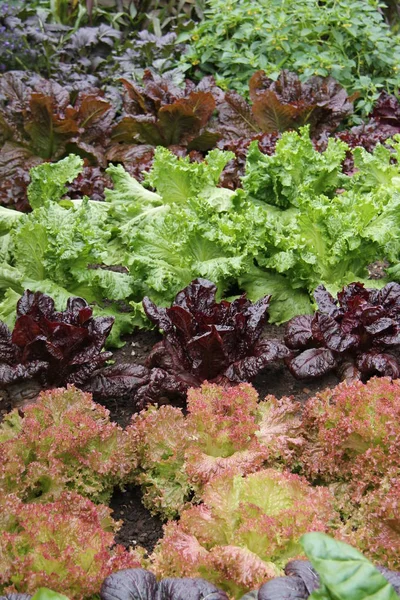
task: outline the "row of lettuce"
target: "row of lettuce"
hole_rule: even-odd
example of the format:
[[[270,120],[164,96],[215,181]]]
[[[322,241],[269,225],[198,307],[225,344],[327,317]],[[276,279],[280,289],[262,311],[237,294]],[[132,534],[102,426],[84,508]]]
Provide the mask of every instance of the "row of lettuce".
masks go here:
[[[116,570],[145,567],[160,577],[203,577],[235,599],[282,574],[287,561],[304,555],[299,539],[304,533],[317,531],[351,543],[371,559],[390,568],[399,569],[400,548],[398,531],[399,487],[397,447],[399,443],[399,381],[376,377],[367,383],[343,383],[308,400],[300,417],[298,404],[289,398],[275,399],[272,395],[261,401],[249,383],[230,388],[209,384],[189,391],[187,413],[171,406],[151,407],[136,415],[125,430],[109,420],[109,412],[75,387],[43,392],[37,403],[26,408],[23,414],[15,409],[6,416],[0,428],[0,530],[0,590],[30,593],[44,585],[78,600],[97,593],[104,578]],[[132,482],[142,486],[144,503],[152,512],[168,519],[163,536],[149,556],[140,546],[127,550],[115,544],[114,534],[118,527],[107,505],[114,487]],[[342,547],[333,547],[333,555],[344,551]]]
[[[95,199],[104,199],[104,189],[111,181],[105,172],[108,162],[120,163],[134,176],[140,180],[151,167],[156,146],[165,146],[179,156],[189,155],[191,160],[202,161],[207,151],[216,148],[233,151],[235,156],[223,170],[221,184],[230,189],[240,188],[247,151],[252,140],[258,141],[261,151],[271,155],[281,134],[309,123],[313,143],[320,150],[325,149],[329,135],[344,140],[352,147],[361,146],[370,151],[379,143],[400,132],[400,105],[398,99],[384,91],[377,98],[366,122],[348,128],[355,117],[355,95],[349,96],[344,88],[331,77],[312,76],[302,81],[297,74],[283,70],[276,81],[260,70],[253,73],[248,83],[250,102],[232,90],[225,91],[217,86],[212,76],[206,76],[198,84],[188,79],[180,87],[170,78],[162,78],[146,69],[141,85],[124,77],[114,89],[93,87],[72,89],[67,85],[23,72],[9,72],[0,77],[0,204],[28,212],[29,206],[26,191],[29,180],[29,168],[46,161],[57,161],[72,152],[85,159],[85,169],[69,186],[69,193],[78,198],[86,194]],[[343,164],[344,173],[351,173],[354,169],[353,159],[347,154]]]
[[[97,313],[116,316],[111,343],[120,344],[120,334],[146,322],[138,303],[146,295],[162,305],[169,305],[177,292],[198,276],[215,281],[220,296],[245,290],[252,301],[272,293],[271,321],[280,323],[296,315],[313,312],[312,293],[321,282],[333,293],[352,281],[367,281],[369,264],[377,260],[388,260],[390,280],[398,279],[399,249],[397,235],[399,228],[399,166],[393,159],[399,154],[399,141],[393,141],[391,149],[379,145],[372,154],[357,147],[352,153],[358,170],[351,175],[344,175],[340,166],[349,148],[341,141],[330,139],[325,152],[318,153],[313,146],[307,129],[285,133],[277,143],[275,155],[269,156],[260,152],[256,143],[250,146],[242,190],[233,191],[217,186],[222,170],[232,155],[218,150],[211,151],[204,162],[190,162],[189,158],[178,158],[165,148],[158,148],[144,188],[120,166],[109,166],[108,171],[114,186],[105,190],[106,202],[67,199],[65,184],[75,178],[82,170],[82,159],[72,155],[56,163],[46,163],[33,169],[28,195],[33,211],[27,215],[4,207],[0,213],[0,286],[3,297],[0,307],[0,318],[10,325],[13,320],[16,302],[26,288],[49,293],[55,300],[57,309],[63,307],[68,297],[79,296],[97,304]],[[121,312],[117,303],[122,301],[134,308],[133,312]]]

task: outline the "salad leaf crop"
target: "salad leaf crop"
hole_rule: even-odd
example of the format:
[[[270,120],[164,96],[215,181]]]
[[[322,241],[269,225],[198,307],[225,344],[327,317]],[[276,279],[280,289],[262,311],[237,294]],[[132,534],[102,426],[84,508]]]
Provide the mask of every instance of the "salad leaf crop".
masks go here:
[[[373,375],[388,376],[395,378],[400,376],[400,367],[397,356],[397,350],[400,344],[400,284],[390,283],[380,290],[367,289],[361,283],[353,283],[343,288],[338,294],[336,301],[323,285],[318,287],[314,294],[318,309],[314,315],[304,315],[293,318],[287,325],[285,339],[287,346],[297,352],[295,356],[287,359],[287,364],[292,374],[299,379],[304,379],[318,377],[336,369],[348,380],[367,379]]]
[[[252,103],[252,110],[255,120],[263,132],[282,132],[309,124],[312,135],[317,137],[323,132],[334,131],[343,120],[351,113],[353,108],[352,99],[348,98],[345,90],[332,78],[313,77],[303,83],[295,73],[283,70],[276,81],[267,77],[264,71],[258,71],[253,74],[249,82],[249,92]]]
[[[399,381],[384,377],[371,379],[365,384],[359,381],[351,383],[343,382],[331,390],[325,390],[306,402],[300,429],[303,442],[297,446],[297,452],[288,458],[288,463],[305,475],[309,481],[328,485],[334,490],[336,506],[340,509],[343,523],[342,532],[344,541],[349,541],[374,561],[383,563],[391,568],[398,569],[400,565],[399,558],[400,544],[398,535],[399,479],[397,450],[399,441],[399,408],[398,395]]]
[[[153,573],[140,569],[129,569],[115,573],[106,578],[101,587],[100,596],[101,600],[228,600],[226,593],[216,587],[212,584],[203,579],[197,578],[167,578],[157,582],[156,578]]]
[[[41,393],[37,402],[25,408],[22,417],[16,409],[6,415],[0,427],[0,488],[2,495],[14,494],[25,502],[48,502],[56,499],[67,490],[76,492],[96,503],[108,503],[114,487],[127,481],[135,466],[136,459],[127,436],[119,426],[109,421],[109,411],[92,401],[90,394],[85,394],[71,385],[66,389],[57,389]]]
[[[367,266],[379,258],[398,264],[399,246],[391,233],[399,228],[398,166],[391,163],[391,152],[379,145],[371,155],[359,147],[353,152],[358,170],[353,176],[345,176],[340,167],[348,149],[343,142],[331,139],[325,152],[319,153],[313,147],[307,131],[303,129],[299,132],[285,133],[277,143],[275,155],[269,156],[262,154],[255,143],[251,144],[243,185],[249,199],[265,208],[265,245],[256,258],[258,266],[239,279],[243,288],[249,292],[250,298],[256,299],[262,290],[284,300],[273,320],[287,320],[290,309],[295,314],[310,312],[310,303],[307,310],[300,310],[300,302],[291,290],[311,294],[321,282],[332,292],[336,292],[344,285],[353,281],[365,281],[368,276]],[[277,295],[273,293],[276,285],[280,287]],[[395,141],[395,153],[399,145]]]
[[[0,387],[4,389],[17,382],[36,379],[45,387],[54,387],[61,384],[72,383],[83,385],[97,368],[105,363],[112,355],[108,352],[102,352],[104,344],[113,324],[113,317],[92,317],[92,310],[84,299],[78,298],[69,298],[66,309],[61,313],[55,310],[54,301],[48,296],[39,292],[33,293],[27,289],[17,304],[17,319],[12,333],[4,323],[0,322]]]
[[[278,466],[297,455],[297,446],[302,442],[297,414],[300,405],[287,399],[280,401],[268,396],[265,401],[259,403],[257,394],[250,384],[242,384],[232,387],[226,387],[205,383],[199,388],[193,388],[188,391],[187,404],[187,416],[183,415],[182,410],[171,406],[149,407],[134,417],[128,432],[138,456],[138,468],[134,479],[142,488],[144,505],[153,513],[161,514],[164,518],[174,518],[186,508],[191,498],[201,499],[206,484],[214,478],[225,473],[248,474],[260,469],[263,465]]]
[[[271,578],[280,575],[288,558],[296,556],[302,552],[298,542],[299,535],[308,531],[325,531],[327,524],[334,515],[330,493],[327,489],[309,487],[305,480],[295,475],[268,469],[264,469],[244,477],[227,473],[213,479],[207,484],[203,497],[204,504],[182,511],[179,523],[171,522],[166,525],[163,539],[158,543],[152,556],[153,567],[158,576],[175,576],[179,574],[194,577],[203,576],[228,592],[230,596],[237,598]]]
[[[253,304],[243,296],[231,302],[226,301],[216,302],[216,287],[212,282],[202,279],[196,279],[178,294],[170,308],[157,307],[147,296],[142,302],[147,316],[163,333],[163,340],[154,347],[146,361],[147,366],[163,369],[188,387],[199,385],[203,380],[229,383],[249,381],[271,362],[279,360],[288,355],[286,347],[277,340],[267,340],[262,338],[262,331],[266,320],[270,297],[265,297]]]
[[[89,500],[73,492],[64,492],[56,501],[47,503],[22,503],[14,494],[2,495],[0,499],[0,585],[2,590],[34,594],[39,587],[50,586],[52,590],[66,594],[69,598],[78,600],[98,593],[103,580],[116,570],[141,567],[138,553],[126,551],[121,545],[115,545],[114,532],[118,529],[118,525],[111,517],[111,510],[103,505],[95,505]]]
[[[29,168],[43,161],[60,159],[71,151],[82,155],[93,165],[105,166],[104,148],[111,132],[111,125],[115,115],[115,110],[98,89],[78,93],[75,97],[57,82],[34,76],[27,78],[23,72],[9,72],[0,77],[0,142],[3,165],[0,166],[0,187],[6,194],[9,185],[17,186],[18,182],[27,177]],[[3,179],[9,182],[4,187]],[[11,180],[16,177],[15,185]]]
[[[159,307],[146,296],[142,302],[147,316],[163,333],[163,340],[154,346],[146,360],[147,374],[145,368],[139,365],[121,365],[94,373],[90,386],[96,398],[118,395],[126,385],[126,393],[135,393],[135,401],[140,408],[164,398],[184,398],[189,387],[199,386],[205,380],[229,384],[250,380],[271,362],[280,360],[291,353],[285,345],[277,340],[262,339],[262,330],[267,318],[269,297],[265,297],[253,304],[243,296],[231,302],[226,301],[216,302],[216,285],[205,279],[197,279],[179,292],[170,308]],[[122,384],[125,373],[128,378]]]

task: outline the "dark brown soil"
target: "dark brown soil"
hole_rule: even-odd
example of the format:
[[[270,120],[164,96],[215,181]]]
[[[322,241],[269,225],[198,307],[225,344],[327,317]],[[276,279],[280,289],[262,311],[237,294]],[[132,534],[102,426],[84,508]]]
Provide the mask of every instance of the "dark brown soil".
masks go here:
[[[128,486],[124,492],[120,490],[115,490],[109,506],[113,509],[113,518],[123,522],[122,526],[116,537],[116,542],[128,547],[134,548],[138,545],[143,547],[150,552],[163,534],[162,529],[162,522],[158,517],[153,517],[147,509],[141,504],[141,492],[139,487],[133,486]]]
[[[157,541],[162,535],[162,524],[159,519],[151,516],[149,512],[142,506],[140,499],[140,489],[136,487],[128,487],[125,492],[116,491],[111,502],[115,518],[124,521],[117,538],[118,543],[128,546],[140,545],[150,552]],[[339,381],[335,375],[329,375],[315,382],[305,382],[297,381],[284,366],[270,366],[252,382],[262,399],[268,394],[273,394],[279,398],[283,396],[293,396],[303,403],[307,398],[328,387],[334,387]],[[118,362],[135,362],[143,364],[152,346],[162,338],[157,332],[141,331],[133,335],[125,338],[127,342],[124,347],[114,352],[114,359]],[[125,428],[129,423],[135,408],[131,400],[116,401],[110,400],[106,405],[111,413],[111,418]],[[270,339],[283,337],[284,328],[271,325],[266,325],[265,336]]]

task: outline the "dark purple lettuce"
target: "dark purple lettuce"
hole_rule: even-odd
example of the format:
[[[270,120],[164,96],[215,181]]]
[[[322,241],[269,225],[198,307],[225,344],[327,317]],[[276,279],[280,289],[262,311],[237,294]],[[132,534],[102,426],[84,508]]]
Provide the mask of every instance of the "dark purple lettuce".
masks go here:
[[[282,132],[309,124],[313,136],[317,136],[324,132],[334,132],[342,120],[353,112],[353,105],[354,97],[348,97],[344,88],[330,76],[326,78],[315,76],[302,83],[297,74],[283,69],[276,82],[267,77],[264,71],[257,71],[251,78],[249,83],[250,97],[253,103],[252,108],[253,117],[263,132],[277,131]]]
[[[298,379],[309,379],[322,376],[335,369],[344,378],[348,380],[361,379],[365,380],[374,375],[396,378],[400,375],[399,351],[400,347],[400,284],[390,283],[380,290],[366,289],[362,283],[352,283],[341,290],[335,300],[324,286],[319,286],[314,294],[318,309],[314,315],[303,315],[293,318],[286,326],[285,343],[295,354],[285,360],[292,374]]]
[[[210,583],[200,578],[169,578],[162,580],[158,583],[154,575],[148,571],[141,569],[127,569],[112,574],[104,580],[100,592],[100,596],[101,600],[228,600],[226,593],[220,590]]]
[[[183,397],[189,387],[198,386],[205,380],[222,384],[232,384],[251,380],[264,368],[272,362],[287,357],[290,353],[283,343],[276,340],[267,340],[262,337],[263,328],[267,320],[270,296],[266,296],[253,304],[244,295],[232,302],[224,301],[216,303],[216,286],[208,280],[196,279],[177,295],[170,308],[158,307],[147,297],[143,300],[144,311],[152,323],[163,332],[163,340],[154,346],[146,362],[147,367],[151,370],[150,383],[138,391],[137,399],[142,403],[163,399],[168,401],[174,394]]]
[[[278,340],[262,338],[263,329],[268,317],[269,295],[253,304],[243,296],[231,302],[216,302],[216,286],[208,280],[197,279],[178,293],[171,307],[167,308],[157,306],[147,297],[142,301],[148,319],[163,333],[163,339],[153,347],[146,361],[146,366],[124,364],[97,370],[84,388],[93,393],[95,398],[99,400],[111,397],[130,396],[139,410],[150,403],[184,402],[188,388],[199,386],[205,381],[228,385],[251,380],[269,364],[289,356],[291,352]]]
[[[93,317],[91,308],[83,298],[70,298],[67,302],[66,311],[56,312],[53,299],[39,291],[35,293],[26,290],[17,305],[17,319],[12,334],[4,323],[0,322],[0,389],[4,389],[11,384],[36,378],[43,387],[57,387],[70,383],[80,387],[91,377],[92,373],[111,357],[111,353],[102,351],[107,337],[111,330],[114,321],[112,317]]]

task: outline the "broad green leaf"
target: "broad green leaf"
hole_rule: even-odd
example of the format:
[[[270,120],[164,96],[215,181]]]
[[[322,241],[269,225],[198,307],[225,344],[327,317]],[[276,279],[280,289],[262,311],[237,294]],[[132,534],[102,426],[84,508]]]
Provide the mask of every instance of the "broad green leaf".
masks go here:
[[[55,592],[47,588],[39,588],[35,593],[32,598],[32,600],[69,600],[67,596],[64,595],[57,592]]]
[[[325,599],[340,600],[400,600],[394,589],[372,563],[357,550],[349,545],[334,539],[325,534],[313,532],[303,535],[300,540],[306,554],[315,570],[316,570],[325,589],[310,596],[310,600],[321,600]],[[321,595],[324,590],[325,595]]]

